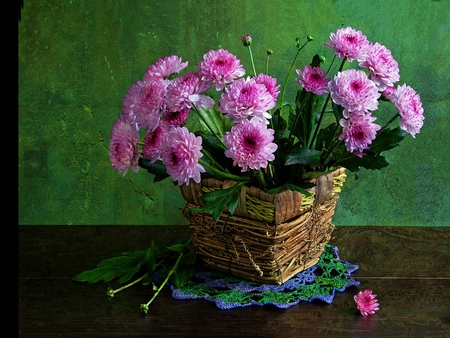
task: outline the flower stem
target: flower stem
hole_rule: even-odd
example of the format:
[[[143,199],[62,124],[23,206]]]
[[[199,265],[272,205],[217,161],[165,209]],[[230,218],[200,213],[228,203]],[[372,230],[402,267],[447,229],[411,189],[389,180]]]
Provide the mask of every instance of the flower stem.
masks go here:
[[[378,131],[378,134],[388,127],[392,122],[400,116],[400,115],[401,114],[397,113]]]
[[[194,111],[200,118],[204,123],[211,133],[219,140],[221,144],[225,146],[225,143],[224,145],[221,135],[215,130],[218,129],[219,129],[217,125],[215,127],[217,128],[214,128],[198,109],[194,106],[191,107]],[[215,121],[212,121],[212,123],[215,123]]]
[[[330,98],[330,94],[328,94],[323,107],[317,123],[316,126],[313,136],[310,141],[309,148],[311,148],[314,144],[320,128],[321,123],[323,119],[324,114]]]
[[[147,313],[149,306],[169,280],[170,276],[175,272],[181,259],[182,258],[184,253],[182,251],[179,256],[176,262],[172,268],[167,275],[163,282],[160,286],[156,291],[155,293],[148,303],[144,304],[140,304],[142,305],[140,307],[142,312]]]
[[[284,99],[288,81],[294,67],[299,54],[302,49],[306,46],[308,42],[313,41],[311,40],[313,39],[308,36],[307,40],[303,45],[299,47],[297,52],[292,63],[285,80],[283,86],[281,94],[280,107],[281,110],[284,106]]]
[[[333,152],[341,145],[343,141],[341,140],[337,141],[328,152],[327,156],[326,156],[324,161],[321,166],[326,165],[330,158]],[[332,166],[329,167],[331,167],[335,165],[340,161],[343,160],[344,157],[348,155],[349,154],[345,152],[340,158],[334,161]]]
[[[141,281],[149,274],[147,273],[142,276],[134,281],[126,285],[115,290],[111,289],[113,288],[108,288],[107,294],[111,299],[114,295],[114,294],[119,292]]]
[[[346,58],[344,58],[341,63],[340,68],[339,66],[338,72],[342,71],[343,68],[346,61]]]
[[[251,63],[254,76],[258,75],[256,73],[254,62],[254,61],[252,53],[251,47],[249,44],[248,47]]]
[[[294,131],[295,130],[299,119],[305,106],[308,101],[311,94],[310,92],[307,92],[306,95],[305,99],[304,99],[302,104],[297,114],[296,115],[295,119],[289,134],[289,138],[290,140],[292,136]],[[306,144],[305,145],[306,147]]]
[[[313,136],[310,141],[309,148],[312,148],[315,142],[318,132],[320,128],[321,123],[323,119],[324,113],[325,115],[326,108],[330,99],[330,94],[328,94],[322,110],[317,123]],[[346,61],[345,57],[342,61],[340,66],[338,72],[342,71],[343,68]]]
[[[226,170],[223,166],[218,163],[208,151],[204,148],[203,147],[202,152],[214,165],[218,170],[223,171],[225,172]]]
[[[264,190],[266,190],[268,185],[267,184],[265,176],[263,171],[261,170],[255,170],[251,171],[252,176],[255,178],[259,185],[259,187],[263,189]]]
[[[335,54],[334,56],[331,63],[330,64],[330,65],[327,70],[326,73],[327,74],[328,74],[332,67],[332,66],[334,63],[337,56]]]
[[[211,165],[202,159],[199,159],[199,164],[213,172],[214,176],[219,179],[227,179],[234,180],[240,182],[245,182],[250,180],[250,178],[246,176],[240,176],[231,174],[220,170]]]

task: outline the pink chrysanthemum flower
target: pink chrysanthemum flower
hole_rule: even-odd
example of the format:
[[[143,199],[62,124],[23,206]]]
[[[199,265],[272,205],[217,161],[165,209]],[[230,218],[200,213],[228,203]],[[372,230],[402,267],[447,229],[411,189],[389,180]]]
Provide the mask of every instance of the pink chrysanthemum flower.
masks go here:
[[[374,82],[377,87],[379,91],[384,91],[387,86],[393,86],[400,78],[398,64],[396,60],[392,56],[391,51],[382,45],[378,43],[372,44],[368,50],[368,55],[366,59],[358,64],[362,67],[368,68],[370,72],[370,79]]]
[[[140,81],[139,81],[131,86],[126,93],[122,102],[122,112],[121,117],[130,123],[135,124],[137,130],[141,129],[136,122],[136,116],[135,111],[137,112],[138,109],[139,97],[140,92],[145,83]]]
[[[421,127],[423,126],[424,115],[423,114],[424,112],[420,96],[414,89],[404,84],[397,88],[396,96],[394,100],[394,103],[399,113],[401,118],[399,124],[401,129],[409,133],[415,138],[415,134],[420,132]]]
[[[207,96],[200,94],[210,89],[211,85],[200,79],[198,72],[189,72],[180,77],[176,78],[171,82],[167,88],[166,103],[168,111],[180,111],[184,109],[190,109],[193,105],[197,108],[203,107],[210,110],[214,105],[214,100]]]
[[[179,185],[186,184],[187,186],[192,178],[198,184],[201,180],[201,173],[205,172],[205,169],[197,161],[204,155],[201,153],[202,145],[202,137],[197,137],[185,127],[176,127],[168,130],[162,149],[161,155],[163,162],[166,167],[167,173],[171,176],[173,181],[177,181]]]
[[[134,116],[134,120],[137,124],[139,128],[153,130],[158,126],[161,113],[165,105],[165,96],[166,92],[164,84],[158,80],[157,81],[147,82],[137,81],[137,83],[133,84],[126,94],[124,98],[122,106],[123,110],[123,114],[130,122]]]
[[[273,98],[275,103],[277,100],[278,96],[280,92],[280,85],[277,86],[277,79],[271,76],[266,74],[260,73],[258,76],[254,77],[255,83],[265,85],[265,86],[267,90]]]
[[[382,94],[381,98],[382,98],[386,100],[390,100],[388,101],[394,102],[396,96],[397,90],[394,86],[387,86],[383,92],[382,90]]]
[[[355,60],[359,61],[363,61],[367,55],[367,51],[370,45],[370,43],[365,35],[361,31],[357,31],[350,27],[337,29],[336,33],[330,33],[330,41],[324,44],[334,49],[334,53],[340,58],[342,59],[346,58],[350,63]]]
[[[185,123],[188,117],[190,112],[190,108],[184,108],[179,111],[172,111],[166,110],[163,114],[160,124],[165,128],[168,129],[171,127],[176,127],[180,126]]]
[[[327,93],[328,87],[328,82],[330,81],[327,77],[325,71],[320,67],[315,67],[310,65],[306,65],[302,70],[298,69],[296,71],[299,76],[296,80],[306,91],[311,92],[317,95],[322,95]]]
[[[250,120],[244,120],[232,127],[230,132],[228,132],[223,136],[223,140],[228,149],[225,151],[225,155],[233,160],[233,165],[241,167],[243,172],[247,171],[248,168],[257,170],[267,167],[269,161],[274,160],[275,156],[272,154],[277,150],[277,145],[272,142],[274,138],[274,130],[267,128],[267,124],[254,118]]]
[[[219,111],[225,114],[225,116],[234,120],[234,122],[238,122],[249,117],[254,117],[261,121],[267,123],[271,116],[267,111],[275,107],[275,101],[272,95],[268,91],[265,85],[256,83],[255,78],[246,78],[248,79],[242,78],[236,80],[227,87],[219,100]]]
[[[165,132],[162,126],[160,124],[154,131],[148,132],[144,139],[142,151],[143,158],[149,160],[153,163],[161,156],[161,151],[163,142],[165,138]]]
[[[154,65],[149,66],[144,76],[144,81],[149,82],[157,80],[162,80],[166,85],[170,83],[170,81],[184,69],[188,66],[188,62],[183,63],[181,58],[175,55],[167,56],[163,58],[158,60]]]
[[[199,62],[197,67],[203,81],[211,82],[215,84],[216,90],[219,91],[223,89],[225,84],[231,82],[235,79],[244,75],[245,71],[239,60],[236,56],[223,49],[216,50],[218,51],[212,50],[204,55],[204,60]]]
[[[376,137],[376,132],[382,128],[378,125],[373,123],[377,118],[370,115],[358,115],[354,114],[348,119],[341,119],[340,124],[343,128],[342,133],[339,137],[339,140],[344,140],[347,151],[352,153],[359,157],[363,157],[365,155],[364,150],[370,149],[369,146]]]
[[[137,147],[137,143],[139,142],[139,135],[134,125],[122,117],[119,117],[114,124],[110,136],[111,140],[109,153],[110,161],[114,169],[119,173],[123,171],[123,176],[128,172],[128,168],[132,168],[133,172],[138,172],[139,168],[138,163],[140,152]]]
[[[379,304],[377,300],[377,295],[376,294],[372,294],[372,290],[364,290],[366,291],[361,291],[356,295],[354,296],[354,300],[357,308],[363,316],[367,316],[371,314],[375,314],[376,313],[374,312],[379,310]]]
[[[365,72],[361,70],[350,69],[338,73],[329,83],[329,88],[332,100],[337,104],[345,108],[346,113],[345,117],[348,117],[348,112],[364,113],[378,109],[378,99],[381,95],[378,90],[373,81],[368,78]]]

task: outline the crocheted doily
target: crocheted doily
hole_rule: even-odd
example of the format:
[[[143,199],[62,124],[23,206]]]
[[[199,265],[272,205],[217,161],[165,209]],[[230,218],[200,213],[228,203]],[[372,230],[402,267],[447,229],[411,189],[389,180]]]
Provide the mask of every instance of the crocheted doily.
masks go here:
[[[332,304],[336,291],[343,292],[348,286],[357,286],[361,283],[352,279],[351,274],[360,267],[339,259],[337,247],[327,244],[321,257],[316,265],[303,271],[281,285],[255,283],[225,273],[198,267],[193,279],[184,286],[178,289],[172,286],[172,297],[181,300],[203,299],[215,303],[219,309],[229,309],[254,305],[259,306],[271,305],[281,308],[288,308],[303,301],[310,302],[317,299]]]

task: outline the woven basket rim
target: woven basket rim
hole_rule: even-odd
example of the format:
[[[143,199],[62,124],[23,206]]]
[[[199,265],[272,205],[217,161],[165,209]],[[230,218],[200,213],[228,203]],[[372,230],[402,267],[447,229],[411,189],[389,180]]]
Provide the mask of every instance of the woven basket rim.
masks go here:
[[[243,185],[239,192],[239,202],[234,215],[280,224],[300,215],[312,207],[319,205],[332,196],[335,189],[341,187],[345,178],[345,168],[339,168],[310,181],[316,185],[308,190],[312,196],[308,196],[298,191],[293,191],[289,189],[273,194],[269,194],[260,188],[251,186]],[[199,183],[192,182],[188,185],[183,185],[179,187],[182,195],[187,202],[200,207],[206,205],[200,198],[205,193],[217,189],[225,189],[238,183],[235,181],[225,180],[221,180],[214,178],[205,178]]]

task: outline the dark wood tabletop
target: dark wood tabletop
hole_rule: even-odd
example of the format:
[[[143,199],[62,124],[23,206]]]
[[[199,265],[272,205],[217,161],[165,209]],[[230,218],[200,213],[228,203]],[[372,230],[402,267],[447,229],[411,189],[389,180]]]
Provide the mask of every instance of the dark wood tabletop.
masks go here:
[[[101,260],[119,255],[123,252],[147,248],[152,240],[160,244],[167,244],[189,236],[188,226],[19,226],[18,331],[20,337],[230,337],[450,337],[450,227],[336,227],[330,244],[337,246],[342,260],[359,265],[359,269],[352,275],[361,284],[336,294],[332,305],[317,300],[311,303],[304,302],[286,309],[280,309],[273,306],[253,306],[228,310],[218,309],[214,303],[203,300],[174,300],[168,287],[164,288],[145,315],[140,312],[140,304],[149,301],[153,292],[151,287],[138,284],[109,299],[106,295],[107,287],[119,288],[118,282],[92,284],[75,282],[71,279],[82,271],[94,268]],[[352,298],[359,290],[372,289],[378,296],[380,309],[375,315],[363,317],[357,311]]]

